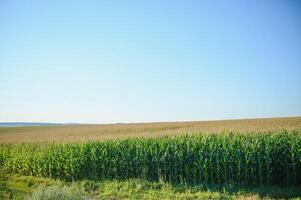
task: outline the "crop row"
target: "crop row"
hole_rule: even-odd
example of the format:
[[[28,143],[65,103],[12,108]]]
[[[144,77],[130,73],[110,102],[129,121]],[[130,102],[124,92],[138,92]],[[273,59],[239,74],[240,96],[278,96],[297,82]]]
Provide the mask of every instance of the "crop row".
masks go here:
[[[209,184],[270,185],[301,185],[301,132],[289,132],[284,131],[273,133],[235,134],[228,133],[204,135],[200,134],[170,137],[143,139],[133,139],[97,142],[90,142],[59,144],[52,143],[36,144],[0,144],[0,168],[6,172],[37,176],[50,177],[70,180],[87,179],[101,180],[108,179],[116,179],[139,178],[157,181],[161,180],[176,183]]]

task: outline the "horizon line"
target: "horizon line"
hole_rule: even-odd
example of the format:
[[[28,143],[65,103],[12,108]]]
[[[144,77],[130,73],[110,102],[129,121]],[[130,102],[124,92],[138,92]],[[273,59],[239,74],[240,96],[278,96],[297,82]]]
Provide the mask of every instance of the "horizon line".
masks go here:
[[[199,122],[205,122],[224,121],[244,120],[249,120],[268,119],[272,119],[291,118],[300,118],[301,116],[301,115],[294,115],[290,116],[286,116],[268,117],[263,117],[243,118],[231,118],[217,119],[197,120],[181,120],[161,121],[151,121],[131,122],[116,122],[102,123],[98,123],[78,122],[47,122],[35,121],[37,122],[31,121],[0,121],[0,124],[35,124],[64,125],[101,125],[120,124],[143,124],[162,123],[180,123]]]

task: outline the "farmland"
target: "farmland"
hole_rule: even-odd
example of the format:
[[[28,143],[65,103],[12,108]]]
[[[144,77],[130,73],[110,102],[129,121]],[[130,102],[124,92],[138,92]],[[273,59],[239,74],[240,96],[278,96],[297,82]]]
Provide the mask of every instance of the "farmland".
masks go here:
[[[1,142],[0,147],[1,182],[0,195],[4,198],[17,198],[15,194],[20,194],[20,199],[34,190],[44,194],[47,189],[58,190],[63,187],[54,188],[48,187],[42,189],[38,185],[58,185],[70,187],[71,194],[82,189],[84,195],[98,199],[224,199],[249,198],[253,199],[266,198],[300,198],[301,174],[301,117],[287,118],[201,122],[163,123],[135,124],[91,125],[50,126],[40,127],[13,127],[0,129]],[[21,180],[25,181],[22,191],[18,185]],[[78,187],[74,192],[71,187]],[[65,187],[64,192],[68,192]]]
[[[54,126],[13,127],[0,127],[0,143],[42,142],[68,142],[104,140],[119,139],[124,139],[134,137],[158,137],[170,135],[192,134],[199,133],[219,133],[225,130],[242,134],[252,132],[265,131],[296,130],[301,130],[301,117],[292,117],[288,118],[279,118],[257,119],[232,120],[212,121],[178,122],[154,123],[139,123],[96,125],[76,125]]]

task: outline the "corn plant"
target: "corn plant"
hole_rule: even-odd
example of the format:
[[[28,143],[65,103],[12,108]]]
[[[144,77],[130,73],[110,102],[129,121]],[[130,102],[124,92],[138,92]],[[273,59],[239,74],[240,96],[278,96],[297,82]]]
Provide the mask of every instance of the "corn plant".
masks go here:
[[[143,139],[136,138],[123,140],[102,141],[60,144],[53,143],[5,144],[0,144],[0,168],[5,171],[18,174],[57,178],[69,180],[90,179],[94,180],[140,178],[155,181],[161,180],[175,183],[212,184],[267,185],[301,185],[301,133],[296,131],[273,132],[242,134],[223,133],[219,134],[199,134],[157,138]]]

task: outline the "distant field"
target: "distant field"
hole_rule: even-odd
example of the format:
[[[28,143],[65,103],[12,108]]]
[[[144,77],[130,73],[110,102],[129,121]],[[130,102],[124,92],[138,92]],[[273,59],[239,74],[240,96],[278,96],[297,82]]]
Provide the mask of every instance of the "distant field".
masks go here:
[[[53,126],[16,127],[0,127],[0,143],[31,142],[43,142],[47,141],[62,142],[73,142],[87,140],[102,140],[135,137],[158,137],[168,135],[174,135],[188,133],[201,133],[199,132],[207,133],[220,132],[225,130],[237,133],[243,133],[257,131],[273,131],[285,129],[288,130],[301,130],[301,117],[292,117],[288,118],[280,118],[258,119],[233,120],[211,121],[187,122],[176,122],[154,123],[121,124],[95,125],[75,125]]]

